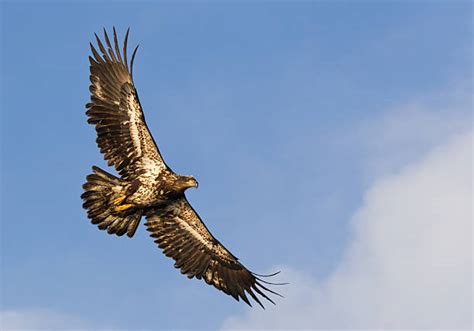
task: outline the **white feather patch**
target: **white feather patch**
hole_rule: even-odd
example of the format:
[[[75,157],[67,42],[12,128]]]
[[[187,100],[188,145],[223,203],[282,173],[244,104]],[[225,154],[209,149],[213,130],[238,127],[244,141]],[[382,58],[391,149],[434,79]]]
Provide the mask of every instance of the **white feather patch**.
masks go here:
[[[135,147],[137,156],[141,156],[142,154],[141,146],[139,129],[137,126],[137,116],[136,116],[139,111],[137,108],[137,105],[133,96],[133,95],[129,94],[127,100],[128,98],[128,104],[131,105],[130,110],[128,113],[130,121],[129,120],[130,126],[129,124],[130,133],[134,147]]]
[[[213,247],[212,243],[211,243],[207,240],[201,236],[201,234],[192,227],[185,221],[179,217],[175,217],[175,218],[179,223],[180,227],[187,231],[195,238],[210,250],[212,251]]]

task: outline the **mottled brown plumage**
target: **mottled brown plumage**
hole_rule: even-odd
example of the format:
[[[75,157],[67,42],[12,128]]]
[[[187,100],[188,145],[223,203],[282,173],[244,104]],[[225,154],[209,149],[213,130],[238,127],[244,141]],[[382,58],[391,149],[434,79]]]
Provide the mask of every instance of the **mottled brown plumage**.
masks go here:
[[[147,229],[165,255],[176,260],[175,267],[190,278],[200,279],[238,300],[241,299],[250,305],[247,294],[263,307],[259,295],[274,303],[264,291],[278,294],[263,286],[266,282],[244,267],[208,230],[200,218],[187,201],[184,193],[187,188],[198,186],[197,181],[191,176],[176,175],[165,163],[147,126],[133,80],[132,71],[133,63],[138,46],[135,49],[129,66],[127,55],[128,29],[121,54],[117,36],[114,28],[113,46],[104,28],[105,46],[96,34],[98,50],[91,44],[90,69],[90,84],[91,100],[86,106],[88,122],[96,127],[98,147],[110,166],[114,166],[120,176],[119,178],[95,166],[83,186],[85,191],[81,196],[91,222],[111,234],[133,236],[143,215],[147,217]]]

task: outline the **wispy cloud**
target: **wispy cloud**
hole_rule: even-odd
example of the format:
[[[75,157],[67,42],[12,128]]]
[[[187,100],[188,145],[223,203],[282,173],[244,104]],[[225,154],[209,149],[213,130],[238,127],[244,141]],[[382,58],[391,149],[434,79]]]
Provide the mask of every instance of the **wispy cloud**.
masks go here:
[[[285,290],[286,298],[279,301],[277,306],[264,311],[254,310],[242,316],[230,316],[223,325],[223,329],[265,329],[286,328],[328,329],[339,328],[375,329],[392,328],[431,329],[447,328],[454,329],[470,329],[472,325],[472,254],[471,250],[472,218],[472,131],[462,129],[455,134],[449,125],[444,126],[441,117],[434,118],[428,123],[437,123],[449,137],[442,143],[437,139],[438,145],[414,161],[378,178],[366,193],[363,204],[352,218],[353,238],[336,270],[324,280],[317,280],[296,270],[286,267],[285,276],[291,283]],[[389,141],[403,140],[406,134],[410,136],[413,145],[418,144],[416,130],[428,116],[424,114],[413,118],[405,118],[406,125],[399,125],[398,138],[394,132]],[[425,128],[417,130],[422,132],[421,137],[436,136],[440,133]]]
[[[368,120],[359,128],[364,140],[360,143],[367,149],[367,171],[376,176],[380,176],[395,172],[402,166],[410,162],[416,162],[434,146],[441,144],[449,137],[459,132],[463,132],[471,128],[472,118],[472,101],[471,97],[472,91],[463,84],[449,92],[413,99],[409,103],[387,111],[383,117]]]

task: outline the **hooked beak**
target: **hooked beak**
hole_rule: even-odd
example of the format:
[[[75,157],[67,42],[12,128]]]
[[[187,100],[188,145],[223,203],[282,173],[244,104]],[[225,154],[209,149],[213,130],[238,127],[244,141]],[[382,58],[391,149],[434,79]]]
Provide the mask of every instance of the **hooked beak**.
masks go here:
[[[193,178],[188,181],[189,187],[191,187],[198,188],[199,184],[196,179]]]

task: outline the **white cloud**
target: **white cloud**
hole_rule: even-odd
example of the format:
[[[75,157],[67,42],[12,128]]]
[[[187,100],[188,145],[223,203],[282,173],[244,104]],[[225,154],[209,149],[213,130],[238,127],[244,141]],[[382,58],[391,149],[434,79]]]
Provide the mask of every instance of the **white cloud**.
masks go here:
[[[472,205],[473,201],[472,182],[472,148],[473,132],[452,136],[448,142],[435,148],[419,161],[404,167],[395,174],[378,179],[366,193],[363,205],[353,217],[353,240],[337,269],[325,280],[319,281],[291,269],[284,270],[285,279],[291,282],[283,291],[286,297],[265,311],[255,309],[242,316],[229,317],[224,323],[223,329],[294,329],[298,328],[315,329],[384,329],[388,328],[411,329],[472,329]]]
[[[95,330],[99,328],[73,315],[62,313],[49,309],[23,309],[21,310],[8,310],[0,311],[0,328],[2,331],[17,330],[27,330],[31,331],[36,330]],[[104,327],[99,329],[104,330]]]

